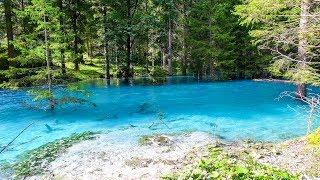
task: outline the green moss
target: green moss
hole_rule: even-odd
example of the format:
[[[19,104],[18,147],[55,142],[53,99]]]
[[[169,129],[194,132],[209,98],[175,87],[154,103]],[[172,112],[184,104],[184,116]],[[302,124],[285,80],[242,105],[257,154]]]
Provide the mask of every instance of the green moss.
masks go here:
[[[53,161],[57,158],[59,154],[63,153],[65,150],[73,145],[82,141],[87,140],[94,138],[95,133],[91,132],[83,132],[85,133],[73,134],[68,137],[57,140],[54,141],[41,146],[40,147],[33,150],[27,152],[20,156],[16,163],[13,164],[12,167],[14,171],[14,177],[17,178],[21,178],[26,176],[30,176],[38,174],[40,174],[44,171],[47,164]]]
[[[0,88],[7,89],[17,89],[21,87],[25,87],[42,85],[47,83],[47,74],[46,67],[41,67],[32,69],[26,68],[11,68],[8,70],[4,70],[0,72]],[[67,75],[62,75],[59,65],[54,66],[56,69],[51,72],[52,78],[54,84],[63,84],[73,82],[77,82],[85,80],[96,79],[103,77],[103,65],[96,63],[84,64],[80,64],[80,71],[75,71],[71,62],[67,62],[66,67]]]
[[[145,136],[141,136],[138,140],[139,145],[143,146],[147,145],[151,143],[151,140],[152,136],[144,135]]]
[[[284,180],[299,179],[299,177],[290,173],[286,171],[282,170],[266,165],[261,164],[255,161],[247,154],[241,154],[240,156],[228,154],[219,148],[210,148],[210,157],[203,159],[196,165],[182,173],[173,174],[163,177],[163,179],[171,180],[180,179],[232,179],[236,180],[247,179],[278,179]]]
[[[313,133],[307,136],[308,143],[312,145],[318,145],[316,146],[320,145],[320,128],[318,129]]]

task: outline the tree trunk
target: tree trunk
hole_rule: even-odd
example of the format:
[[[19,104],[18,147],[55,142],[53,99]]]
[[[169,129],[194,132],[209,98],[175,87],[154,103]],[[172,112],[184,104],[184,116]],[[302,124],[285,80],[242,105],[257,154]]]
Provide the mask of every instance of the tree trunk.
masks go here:
[[[308,18],[310,6],[310,0],[302,0],[301,3],[301,13],[300,17],[299,34],[299,45],[298,49],[299,57],[299,68],[300,70],[304,70],[306,68],[307,58],[307,48],[308,42],[307,37],[308,27]],[[298,87],[297,85],[297,90],[296,94],[298,98],[305,98],[307,95],[306,85],[303,83],[299,82]]]
[[[27,33],[27,30],[28,18],[24,17],[22,20],[22,25],[23,33]],[[21,3],[21,10],[24,11],[25,9],[25,4],[24,0],[22,0]]]
[[[131,70],[132,64],[131,66],[132,57],[131,42],[131,35],[128,34],[127,37],[127,41],[126,45],[127,55],[126,54],[127,59],[125,73],[125,79],[128,80],[131,76]]]
[[[5,18],[6,28],[7,46],[7,51],[8,59],[5,60],[1,63],[0,61],[0,69],[8,69],[9,67],[9,63],[8,58],[9,59],[14,57],[14,45],[12,44],[13,38],[13,31],[12,14],[12,4],[11,0],[4,0]]]
[[[92,42],[91,44],[89,40],[89,46],[90,58],[92,59],[94,57],[93,48]]]
[[[65,50],[63,46],[60,50],[61,60],[61,71],[63,76],[67,75],[66,74],[65,57]],[[59,21],[60,21],[61,30],[62,34],[61,42],[59,43],[64,44],[65,32],[64,26],[64,22],[63,15],[60,15]],[[63,12],[63,0],[60,0],[59,2],[59,6],[60,12]]]
[[[149,49],[150,41],[150,30],[149,26],[146,30],[146,48],[144,53],[146,65],[146,69],[148,73],[150,73],[149,66],[149,53],[150,47]],[[149,0],[145,0],[145,12],[146,14],[150,14],[149,11]],[[153,71],[153,66],[152,69]]]
[[[184,76],[186,76],[187,72],[187,49],[186,44],[187,28],[187,13],[186,15],[187,7],[186,2],[184,2],[183,5],[183,14],[184,18],[183,31],[183,40],[182,44],[183,54],[182,60],[181,64],[182,63],[181,67],[183,77]]]
[[[132,37],[131,32],[128,31],[127,34],[126,50],[127,52],[127,59],[125,73],[125,79],[128,81],[131,76],[132,78],[132,71],[131,73],[132,63]],[[128,27],[131,28],[132,24],[132,5],[131,0],[127,0],[127,13]]]
[[[168,70],[169,76],[172,76],[173,75],[172,66],[172,57],[173,59],[172,50],[172,43],[173,39],[172,28],[172,22],[171,17],[169,17],[168,26]]]
[[[45,50],[46,58],[47,72],[47,76],[48,90],[50,95],[49,100],[51,110],[53,110],[55,108],[55,104],[52,94],[51,96],[52,91],[52,87],[51,70],[51,64],[52,60],[51,60],[49,44],[48,39],[49,37],[48,32],[46,26],[44,31],[45,39]],[[46,16],[44,16],[44,22],[46,25]]]
[[[164,69],[166,69],[167,65],[166,67],[167,63],[167,58],[165,53],[165,49],[162,47],[160,49],[161,53],[161,57],[162,67]]]
[[[118,70],[119,69],[118,56],[118,48],[116,45],[115,50],[115,55],[116,69]]]
[[[78,14],[76,9],[77,3],[79,1],[75,0],[73,3],[73,10],[72,23],[72,27],[74,35],[74,55],[75,53],[74,66],[75,70],[78,71],[79,69],[79,63],[80,59],[78,46],[79,42],[77,22],[78,16]]]
[[[107,32],[108,34],[107,19],[107,15],[106,8],[104,8],[104,49],[105,65],[105,79],[109,80],[110,78],[110,67],[109,56],[108,41],[108,37]]]

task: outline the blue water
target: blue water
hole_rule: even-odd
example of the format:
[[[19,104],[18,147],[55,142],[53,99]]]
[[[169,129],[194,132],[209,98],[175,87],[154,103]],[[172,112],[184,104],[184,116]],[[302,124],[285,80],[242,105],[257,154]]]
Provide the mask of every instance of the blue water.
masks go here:
[[[247,81],[221,82],[196,82],[190,79],[184,80],[173,80],[163,85],[150,85],[141,80],[129,85],[122,85],[117,82],[107,85],[101,81],[89,83],[81,86],[91,94],[87,99],[96,104],[96,108],[90,104],[85,104],[81,106],[66,106],[58,108],[55,112],[31,109],[23,106],[22,102],[33,103],[25,90],[15,91],[0,91],[0,146],[4,146],[29,124],[34,121],[34,124],[21,135],[4,153],[0,154],[0,160],[13,161],[17,155],[46,143],[69,135],[76,132],[91,131],[99,131],[108,132],[121,143],[135,140],[142,135],[162,132],[171,133],[176,133],[188,131],[204,131],[217,135],[226,140],[232,140],[247,139],[267,141],[282,141],[306,134],[306,122],[305,118],[306,112],[298,107],[303,106],[300,102],[287,98],[276,100],[280,93],[284,91],[294,91],[295,86],[291,84]],[[63,92],[63,88],[57,87],[56,91]],[[315,87],[312,91],[319,91]],[[320,124],[317,120],[315,126]]]

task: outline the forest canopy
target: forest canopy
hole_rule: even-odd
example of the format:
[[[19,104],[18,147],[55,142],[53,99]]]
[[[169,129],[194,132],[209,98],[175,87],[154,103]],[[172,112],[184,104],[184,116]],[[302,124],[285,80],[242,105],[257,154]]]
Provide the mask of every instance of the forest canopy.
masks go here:
[[[113,77],[129,79],[135,76],[157,76],[190,75],[200,79],[205,78],[220,80],[267,78],[273,77],[293,80],[299,84],[318,83],[319,43],[319,1],[303,0],[203,0],[125,0],[121,1],[105,0],[73,0],[69,1],[61,0],[4,0],[0,5],[0,70],[0,79],[1,87],[17,87],[47,84],[48,78],[54,84],[97,78],[104,78],[109,79]]]

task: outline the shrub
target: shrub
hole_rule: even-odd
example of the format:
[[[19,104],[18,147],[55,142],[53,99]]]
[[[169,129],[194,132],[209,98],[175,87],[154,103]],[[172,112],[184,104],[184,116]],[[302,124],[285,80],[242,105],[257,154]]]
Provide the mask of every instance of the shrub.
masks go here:
[[[162,78],[166,77],[168,73],[167,70],[164,69],[160,67],[156,67],[150,72],[149,76],[150,74],[150,77],[155,78]]]
[[[308,143],[312,145],[320,145],[320,128],[318,128],[315,132],[307,136]]]
[[[284,180],[299,179],[299,177],[291,174],[283,170],[278,169],[267,165],[261,164],[253,160],[249,155],[244,153],[239,156],[233,154],[233,155],[223,152],[223,150],[219,148],[212,148],[210,151],[210,155],[208,159],[203,159],[191,169],[187,170],[183,173],[171,175],[163,177],[163,179],[171,180],[178,179],[219,179],[232,179],[236,180],[247,179],[275,179]]]

